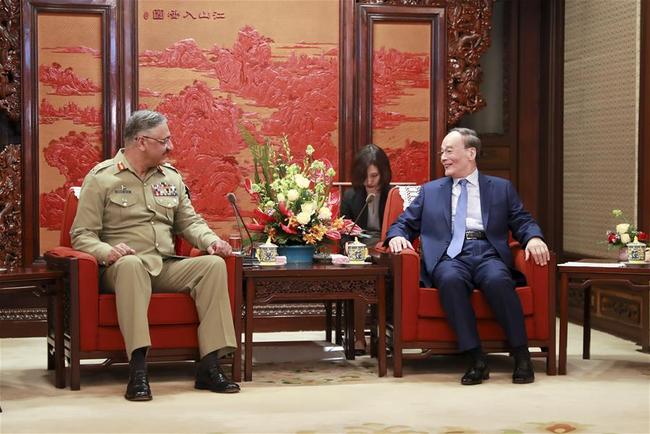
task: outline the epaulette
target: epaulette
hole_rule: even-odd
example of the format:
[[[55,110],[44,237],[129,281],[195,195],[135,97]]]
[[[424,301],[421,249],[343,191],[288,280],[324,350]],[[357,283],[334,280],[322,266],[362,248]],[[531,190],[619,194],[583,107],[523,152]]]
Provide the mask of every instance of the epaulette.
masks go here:
[[[169,163],[167,162],[160,165],[163,167],[168,168],[180,174],[180,172],[173,166]]]
[[[91,169],[90,174],[94,175],[95,174],[102,170],[112,166],[113,165],[113,161],[114,160],[110,159],[101,162]]]

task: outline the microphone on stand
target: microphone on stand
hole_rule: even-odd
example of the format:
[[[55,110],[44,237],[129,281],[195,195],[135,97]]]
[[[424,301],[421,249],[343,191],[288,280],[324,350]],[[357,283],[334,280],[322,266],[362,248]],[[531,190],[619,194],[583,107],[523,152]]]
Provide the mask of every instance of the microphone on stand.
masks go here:
[[[250,251],[250,259],[254,260],[253,244],[253,240],[251,235],[244,222],[239,209],[236,202],[237,200],[235,194],[230,191],[226,196],[232,207],[235,213],[236,217],[236,221],[241,238],[241,227],[243,226],[247,235],[250,245],[249,247]]]
[[[369,193],[366,197],[365,202],[357,217],[346,233],[346,236],[350,237],[350,235],[352,231],[356,225],[364,211],[365,211],[369,204],[372,203],[375,198],[375,193]]]

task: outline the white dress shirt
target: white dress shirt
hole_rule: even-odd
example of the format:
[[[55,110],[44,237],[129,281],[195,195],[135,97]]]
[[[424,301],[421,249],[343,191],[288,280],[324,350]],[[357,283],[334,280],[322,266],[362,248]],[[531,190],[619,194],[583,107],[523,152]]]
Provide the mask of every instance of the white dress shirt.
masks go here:
[[[452,197],[452,208],[451,212],[452,216],[452,220],[451,224],[453,229],[458,199],[461,192],[461,188],[458,182],[462,179],[466,179],[468,196],[466,224],[466,230],[484,230],[481,211],[480,192],[478,177],[478,169],[475,169],[471,174],[464,178],[453,178]]]

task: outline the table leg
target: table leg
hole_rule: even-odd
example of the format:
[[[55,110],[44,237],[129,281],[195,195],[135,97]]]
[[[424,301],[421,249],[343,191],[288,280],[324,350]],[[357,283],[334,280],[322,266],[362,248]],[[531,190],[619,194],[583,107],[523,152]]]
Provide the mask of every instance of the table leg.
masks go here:
[[[584,283],[583,292],[584,296],[583,305],[583,352],[582,359],[590,359],[590,348],[591,326],[591,282],[588,281]]]
[[[335,329],[335,345],[341,345],[343,341],[342,336],[342,315],[343,303],[340,301],[336,301],[336,306]]]
[[[327,301],[324,303],[325,307],[325,314],[326,318],[325,333],[326,331],[325,339],[328,343],[332,341],[332,325],[333,327],[332,314],[333,310],[332,307],[332,303],[331,301]]]
[[[253,278],[248,278],[246,281],[246,302],[245,325],[245,344],[244,381],[252,381],[252,361],[253,343],[252,339],[253,329],[253,304],[255,293],[255,282]]]
[[[56,279],[55,290],[55,351],[55,386],[58,388],[65,388],[66,384],[65,375],[64,342],[64,289],[63,278]]]
[[[242,354],[242,334],[243,330],[242,309],[242,302],[243,304],[242,295],[243,291],[241,285],[237,285],[235,297],[234,320],[237,346],[233,354],[232,379],[235,382],[241,382],[242,380],[241,370]]]
[[[642,351],[646,353],[650,351],[650,316],[649,318],[650,310],[650,283],[642,293],[641,321],[642,330],[641,331],[641,341]]]
[[[567,371],[567,342],[568,320],[568,273],[560,273],[561,278],[560,281],[559,307],[560,313],[559,353],[558,356],[558,375],[566,375]]]
[[[345,349],[346,359],[351,360],[355,360],[355,350],[354,345],[355,341],[354,318],[354,300],[344,300],[345,310]]]
[[[55,347],[52,339],[55,338],[55,324],[54,319],[56,315],[57,299],[57,294],[49,293],[47,299],[47,337],[46,341],[47,359],[47,370],[55,370],[56,365]],[[56,285],[54,289],[56,292]]]
[[[371,304],[371,324],[370,354],[373,359],[378,357],[377,351],[378,345],[378,311],[377,304]]]
[[[378,349],[377,347],[379,376],[381,377],[385,376],[387,371],[386,360],[386,308],[385,281],[382,275],[377,280],[377,293],[378,301],[377,299],[378,311]]]

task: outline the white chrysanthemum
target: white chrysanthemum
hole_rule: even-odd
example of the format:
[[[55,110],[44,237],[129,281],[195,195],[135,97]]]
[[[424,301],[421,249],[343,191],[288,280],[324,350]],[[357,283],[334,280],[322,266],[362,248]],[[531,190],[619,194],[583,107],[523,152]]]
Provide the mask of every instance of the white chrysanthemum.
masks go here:
[[[311,216],[315,211],[315,204],[312,202],[307,202],[302,204],[301,205],[301,211],[304,213],[306,213]]]
[[[290,201],[296,201],[299,197],[300,196],[298,191],[294,189],[290,189],[287,193],[287,199]]]
[[[294,178],[294,180],[299,187],[304,189],[309,187],[310,183],[309,179],[305,178],[304,176],[300,174],[296,174]]]
[[[282,193],[278,193],[277,195],[277,199],[279,202],[283,202],[286,201],[286,198],[284,194]]]
[[[309,223],[311,219],[311,213],[301,212],[297,214],[296,217],[297,220],[300,224],[305,225]]]
[[[616,232],[621,235],[626,233],[629,230],[630,224],[626,223],[623,223],[616,225]]]
[[[321,220],[330,220],[332,215],[331,210],[327,207],[321,207],[318,214],[318,218]]]
[[[630,243],[631,241],[630,235],[626,233],[622,234],[621,235],[621,242],[624,244]]]

